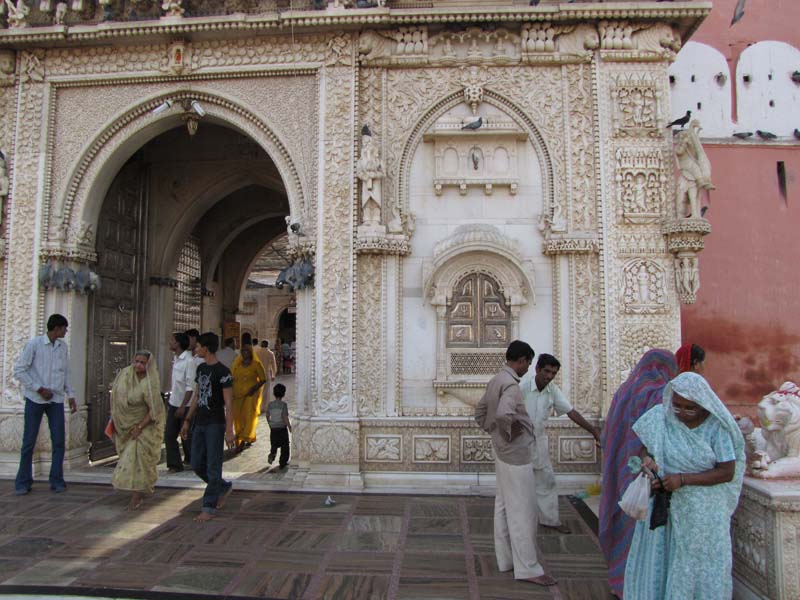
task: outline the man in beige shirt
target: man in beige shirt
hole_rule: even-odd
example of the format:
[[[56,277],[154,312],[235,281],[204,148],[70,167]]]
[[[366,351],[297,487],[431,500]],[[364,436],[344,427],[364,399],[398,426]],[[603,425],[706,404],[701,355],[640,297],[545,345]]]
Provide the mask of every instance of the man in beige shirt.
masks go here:
[[[272,388],[272,383],[277,373],[277,367],[274,353],[269,348],[269,342],[266,340],[262,340],[260,346],[254,345],[253,349],[259,359],[264,367],[267,378],[265,385],[261,389],[261,411],[265,410],[270,401],[269,393]]]
[[[529,370],[535,351],[526,343],[515,339],[506,350],[507,365],[487,383],[486,391],[476,407],[475,418],[479,426],[492,436],[496,473],[496,493],[494,517],[494,541],[499,571],[513,570],[515,579],[549,587],[557,582],[554,578],[546,574],[538,560],[535,538],[537,530],[537,508],[532,456],[532,448],[535,441],[532,423],[525,407],[518,380]]]

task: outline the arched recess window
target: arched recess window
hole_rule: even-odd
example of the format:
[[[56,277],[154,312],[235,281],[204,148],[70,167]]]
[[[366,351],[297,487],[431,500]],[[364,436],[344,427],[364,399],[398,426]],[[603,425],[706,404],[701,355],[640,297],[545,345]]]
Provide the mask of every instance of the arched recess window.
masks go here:
[[[185,331],[192,328],[201,329],[201,310],[202,300],[201,277],[201,263],[199,246],[196,238],[190,237],[182,248],[177,268],[177,283],[174,296],[174,330],[179,331]]]
[[[509,342],[510,322],[510,312],[497,282],[491,276],[481,273],[473,273],[460,280],[453,291],[452,300],[448,312],[447,332],[448,330],[447,346],[451,348],[505,348]]]

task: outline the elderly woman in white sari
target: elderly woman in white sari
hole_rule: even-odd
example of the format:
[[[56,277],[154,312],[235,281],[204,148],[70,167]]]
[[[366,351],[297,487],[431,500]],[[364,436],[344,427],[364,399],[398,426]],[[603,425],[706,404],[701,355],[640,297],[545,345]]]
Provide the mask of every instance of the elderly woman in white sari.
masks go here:
[[[111,403],[111,413],[114,431],[113,436],[119,458],[112,477],[114,489],[133,492],[127,509],[134,510],[142,504],[142,494],[152,494],[157,477],[157,465],[159,461],[165,420],[165,409],[160,393],[159,374],[149,351],[141,350],[136,353],[132,365],[121,369],[112,386]]]
[[[666,525],[649,530],[650,518],[637,522],[625,570],[624,598],[639,600],[679,599],[684,600],[719,600],[732,598],[732,559],[730,520],[738,502],[744,470],[744,439],[734,419],[703,377],[695,372],[684,372],[671,381],[664,390],[663,404],[654,406],[635,422],[633,429],[645,447],[641,450],[642,468],[658,474],[666,491],[671,492],[671,502]],[[657,489],[663,485],[655,478],[652,486]]]

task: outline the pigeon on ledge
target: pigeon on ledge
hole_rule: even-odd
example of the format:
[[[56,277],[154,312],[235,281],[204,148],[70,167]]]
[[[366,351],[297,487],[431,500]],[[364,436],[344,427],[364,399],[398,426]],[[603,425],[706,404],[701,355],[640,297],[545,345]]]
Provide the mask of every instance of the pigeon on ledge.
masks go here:
[[[761,138],[765,140],[773,140],[777,139],[777,135],[768,131],[758,130],[756,130],[757,135]]]
[[[482,116],[477,119],[461,127],[462,130],[476,130],[482,126],[483,122]]]

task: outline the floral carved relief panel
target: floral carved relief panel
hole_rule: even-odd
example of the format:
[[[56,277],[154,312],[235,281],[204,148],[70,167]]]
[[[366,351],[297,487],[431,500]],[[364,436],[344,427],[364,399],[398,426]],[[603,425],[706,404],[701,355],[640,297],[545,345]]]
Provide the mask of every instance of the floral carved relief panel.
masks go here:
[[[385,319],[384,310],[384,258],[379,255],[360,255],[358,259],[358,293],[356,337],[355,341],[357,356],[356,391],[358,414],[362,416],[376,416],[385,414],[386,377],[385,358],[386,344],[384,340]]]

